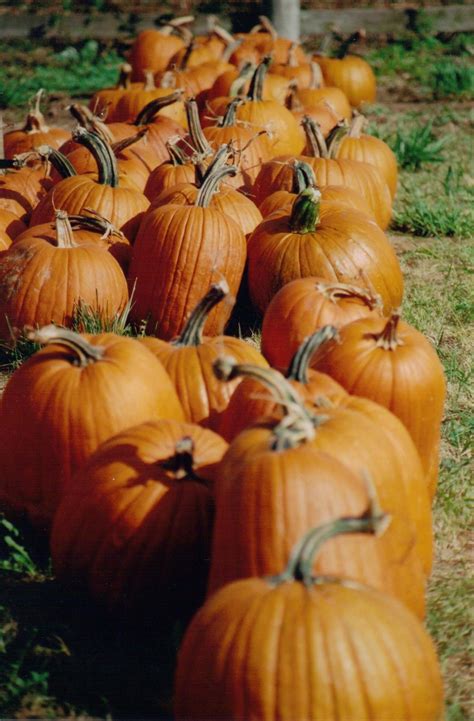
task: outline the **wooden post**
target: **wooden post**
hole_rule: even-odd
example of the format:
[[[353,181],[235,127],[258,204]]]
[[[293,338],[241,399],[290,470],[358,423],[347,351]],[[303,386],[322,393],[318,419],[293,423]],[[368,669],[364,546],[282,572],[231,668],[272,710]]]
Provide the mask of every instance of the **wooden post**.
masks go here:
[[[272,0],[272,14],[271,19],[279,35],[288,39],[299,42],[300,32],[300,0]]]

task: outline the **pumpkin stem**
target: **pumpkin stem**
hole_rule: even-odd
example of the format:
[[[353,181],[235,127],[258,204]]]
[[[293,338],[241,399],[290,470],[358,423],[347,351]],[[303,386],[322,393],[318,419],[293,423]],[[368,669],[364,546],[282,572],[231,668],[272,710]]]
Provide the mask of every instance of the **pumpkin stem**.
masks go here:
[[[157,19],[157,21],[160,26],[160,32],[165,35],[169,35],[173,30],[178,31],[181,26],[192,23],[194,20],[194,15],[183,16],[179,18],[176,18],[169,20],[169,16],[165,15]]]
[[[34,152],[39,156],[42,161],[51,163],[55,170],[60,174],[62,178],[66,178],[76,176],[77,174],[76,170],[67,157],[57,150],[47,145],[41,145],[36,148]]]
[[[318,348],[326,342],[338,337],[338,330],[333,326],[327,325],[304,339],[293,357],[286,373],[287,380],[293,380],[304,384],[308,384],[308,367],[311,358]]]
[[[235,176],[237,173],[237,168],[232,165],[228,165],[224,164],[229,156],[229,145],[222,145],[217,152],[212,162],[208,168],[205,174],[195,202],[195,207],[208,207],[214,194],[219,191],[219,186],[222,180],[228,176]]]
[[[117,89],[129,89],[131,85],[131,81],[132,67],[129,63],[123,63],[119,69],[119,77],[116,85]]]
[[[55,210],[56,244],[58,248],[71,248],[78,247],[74,240],[73,230],[66,211],[62,210]]]
[[[257,67],[252,77],[248,93],[248,100],[253,101],[261,101],[263,98],[263,86],[266,75],[272,60],[270,56],[266,56]]]
[[[173,456],[158,463],[159,466],[165,470],[171,472],[176,480],[185,480],[198,482],[207,485],[206,481],[195,474],[194,469],[194,442],[190,436],[184,436],[175,443],[175,452]]]
[[[353,138],[360,138],[361,133],[366,122],[365,116],[357,112],[355,112],[351,122],[347,136]]]
[[[219,282],[212,285],[210,289],[194,308],[190,315],[180,336],[171,342],[173,346],[198,346],[202,344],[203,340],[203,329],[208,316],[212,309],[224,298],[229,294],[229,288],[227,283],[224,279]]]
[[[293,204],[291,215],[289,221],[289,226],[292,232],[303,234],[314,232],[319,224],[319,217],[321,193],[316,187],[308,187],[298,195]]]
[[[124,239],[125,237],[122,231],[118,229],[108,220],[92,208],[83,208],[83,213],[87,212],[89,215],[69,215],[69,220],[72,230],[81,229],[88,230],[94,232],[101,233],[101,240],[106,240],[111,236],[115,236]]]
[[[325,157],[333,159],[337,157],[339,147],[342,141],[349,133],[349,126],[345,120],[340,120],[330,132],[326,140],[327,150],[327,154]]]
[[[261,29],[270,34],[273,41],[276,41],[278,37],[278,33],[275,27],[267,16],[261,15],[260,14],[259,18]]]
[[[218,124],[218,127],[228,127],[236,125],[236,112],[237,108],[243,101],[241,97],[236,97],[228,104],[224,115],[222,119]]]
[[[113,135],[106,123],[97,115],[93,113],[90,109],[83,105],[73,104],[67,107],[73,117],[79,124],[82,127],[101,136],[105,142],[112,143],[114,140]]]
[[[248,79],[251,78],[256,69],[254,64],[250,61],[246,61],[242,67],[238,75],[234,80],[231,85],[229,89],[228,96],[231,98],[242,95],[244,87]]]
[[[292,192],[299,195],[301,192],[309,187],[316,187],[316,180],[314,170],[309,164],[302,161],[296,160],[293,165],[294,172]]]
[[[180,71],[186,70],[190,57],[196,46],[196,42],[195,37],[191,35],[186,45],[186,49],[179,66]]]
[[[185,102],[186,114],[191,140],[199,155],[202,159],[214,153],[207,139],[204,134],[200,123],[198,106],[195,97]]]
[[[311,149],[312,156],[326,158],[328,157],[328,152],[327,145],[321,130],[320,125],[309,116],[305,115],[301,122],[306,136],[307,144]]]
[[[184,165],[188,162],[182,150],[178,147],[178,143],[181,139],[181,136],[176,136],[168,140],[167,140],[165,144],[169,154],[170,158],[170,162],[175,166],[180,165]]]
[[[313,439],[315,435],[315,420],[311,414],[305,407],[300,396],[283,375],[274,369],[264,368],[249,364],[238,364],[231,356],[222,356],[213,363],[213,372],[219,380],[227,381],[240,377],[250,377],[259,381],[271,391],[273,401],[283,407],[285,415],[281,422],[274,427],[272,433],[271,448],[277,451],[295,447]]]
[[[296,57],[296,52],[298,47],[298,43],[296,42],[292,42],[288,50],[287,67],[293,68],[298,67],[299,64]]]
[[[348,284],[325,282],[320,281],[316,283],[315,289],[331,302],[336,303],[338,299],[354,297],[361,299],[370,309],[381,309],[382,305],[382,300],[379,295],[367,289]]]
[[[368,335],[376,340],[376,346],[389,351],[394,351],[399,346],[404,345],[404,341],[397,336],[397,331],[400,318],[400,313],[392,313],[385,325],[383,329],[380,333],[368,334]]]
[[[154,80],[154,75],[153,71],[149,69],[144,69],[143,73],[145,77],[145,81],[144,85],[142,89],[144,91],[151,91],[157,88],[156,87]]]
[[[56,326],[52,324],[35,330],[28,330],[26,333],[26,338],[42,345],[57,344],[63,345],[71,349],[75,353],[74,364],[82,368],[86,367],[90,364],[101,360],[105,352],[105,348],[101,346],[96,346],[89,343],[83,336],[68,329]]]
[[[156,98],[146,105],[138,114],[133,123],[136,126],[145,125],[152,122],[154,118],[161,109],[181,100],[184,91],[178,87],[174,92],[162,97]]]
[[[316,62],[312,61],[310,64],[310,69],[311,73],[310,78],[309,89],[318,89],[322,87],[324,83],[323,78],[323,74],[320,65]]]
[[[285,106],[290,110],[296,112],[301,112],[305,109],[303,105],[297,96],[298,88],[296,81],[291,80],[289,84],[289,88],[288,93],[285,99]]]
[[[34,104],[30,106],[30,110],[27,116],[25,124],[22,130],[29,133],[34,133],[41,132],[45,133],[49,131],[49,127],[47,125],[43,114],[40,109],[40,105],[44,89],[39,89],[34,97]]]
[[[111,147],[113,151],[116,156],[121,152],[136,143],[148,133],[148,126],[143,127],[135,134],[122,140],[112,143]]]
[[[111,146],[105,140],[95,133],[90,132],[81,127],[73,131],[72,136],[74,140],[88,149],[94,157],[98,167],[98,183],[102,185],[108,185],[114,188],[119,186],[119,177],[117,160]]]
[[[343,534],[362,533],[370,533],[378,536],[382,535],[388,526],[391,519],[389,515],[382,512],[375,498],[371,498],[369,493],[369,505],[365,512],[358,516],[338,518],[308,531],[294,547],[287,565],[282,573],[267,580],[273,585],[278,585],[285,582],[300,581],[309,587],[317,582],[318,578],[313,576],[313,569],[315,558],[324,544],[330,539]]]
[[[341,59],[345,58],[349,51],[351,45],[361,39],[365,37],[365,30],[358,30],[350,35],[340,46],[337,51],[335,56],[337,59]]]

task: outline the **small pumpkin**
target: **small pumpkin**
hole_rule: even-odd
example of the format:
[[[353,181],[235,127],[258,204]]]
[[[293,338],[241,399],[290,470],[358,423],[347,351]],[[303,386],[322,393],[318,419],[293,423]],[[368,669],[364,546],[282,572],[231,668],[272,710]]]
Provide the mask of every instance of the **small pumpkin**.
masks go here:
[[[45,119],[40,109],[40,103],[44,90],[39,90],[35,96],[33,105],[30,109],[24,126],[18,130],[14,130],[4,134],[3,139],[5,158],[10,159],[16,155],[28,152],[39,146],[46,144],[51,146],[57,149],[69,136],[69,132],[62,128],[57,127],[51,128],[46,125]]]

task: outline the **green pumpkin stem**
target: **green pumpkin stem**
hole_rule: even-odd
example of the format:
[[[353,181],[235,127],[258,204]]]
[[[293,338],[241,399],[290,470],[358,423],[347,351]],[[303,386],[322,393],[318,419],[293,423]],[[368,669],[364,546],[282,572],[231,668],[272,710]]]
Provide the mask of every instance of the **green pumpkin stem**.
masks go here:
[[[168,95],[154,99],[143,108],[138,114],[133,123],[136,126],[146,125],[152,122],[154,118],[162,108],[166,107],[182,99],[183,91],[182,89],[178,89]]]
[[[74,363],[83,369],[92,363],[99,361],[103,358],[105,351],[105,347],[92,345],[81,335],[65,328],[59,327],[52,324],[36,330],[29,330],[26,334],[27,338],[42,345],[57,344],[65,346],[71,349],[74,354]]]
[[[148,127],[144,126],[133,135],[119,141],[112,143],[111,147],[113,151],[116,156],[121,152],[136,143],[144,137],[148,132]]]
[[[315,435],[315,419],[305,407],[300,396],[283,375],[274,369],[261,367],[249,364],[238,364],[231,356],[222,356],[213,363],[213,372],[219,380],[227,381],[240,377],[249,377],[259,381],[271,392],[273,401],[282,407],[285,415],[282,421],[273,428],[272,433],[271,448],[276,451],[296,447],[313,439]]]
[[[102,185],[108,185],[114,188],[119,186],[119,174],[117,160],[111,146],[101,137],[95,133],[87,131],[83,128],[78,128],[72,134],[73,140],[86,147],[93,156],[97,164],[98,170],[98,183]]]
[[[172,346],[200,346],[203,341],[203,330],[207,319],[212,309],[228,295],[229,289],[227,282],[223,280],[218,283],[213,284],[206,294],[195,307],[190,315],[182,332],[178,338],[172,341]]]
[[[312,187],[308,187],[298,195],[293,204],[291,215],[289,221],[289,226],[292,232],[301,234],[314,232],[319,224],[319,220],[321,193],[317,188]]]
[[[248,93],[248,99],[251,101],[261,101],[263,98],[263,86],[266,75],[272,60],[270,56],[266,56],[257,67],[252,77]]]
[[[307,146],[309,146],[313,157],[328,158],[328,148],[320,127],[318,123],[309,116],[305,115],[301,122],[306,136]]]
[[[331,131],[326,140],[327,150],[327,157],[333,159],[337,158],[339,148],[343,139],[350,134],[348,123],[344,120],[340,120]]]
[[[308,383],[308,369],[311,358],[318,348],[326,342],[334,339],[338,337],[338,330],[333,326],[327,325],[316,332],[307,337],[301,344],[293,357],[286,373],[287,380],[291,380],[306,384]]]
[[[122,239],[125,239],[123,232],[115,227],[112,223],[101,215],[96,211],[90,208],[83,208],[82,213],[88,213],[88,215],[68,215],[70,225],[73,230],[81,229],[102,234],[101,235],[101,240],[107,239],[111,236],[115,236]]]
[[[314,561],[322,546],[330,539],[340,535],[358,533],[368,533],[381,536],[390,523],[390,516],[382,512],[376,500],[370,498],[369,506],[361,516],[345,517],[333,520],[307,532],[294,547],[285,570],[280,574],[268,579],[272,585],[278,585],[285,582],[299,581],[308,586],[314,585],[318,580],[313,574]]]
[[[296,160],[293,165],[294,171],[292,193],[298,194],[309,187],[316,187],[316,180],[314,170],[309,164],[302,161]]]
[[[214,194],[219,191],[219,187],[222,180],[228,176],[235,176],[237,173],[237,169],[234,165],[225,165],[230,153],[228,145],[222,145],[217,152],[212,162],[207,169],[203,177],[195,203],[196,207],[208,207]]]
[[[50,163],[60,175],[63,178],[68,178],[78,175],[74,167],[66,156],[59,151],[47,145],[40,145],[33,152],[42,160]]]
[[[201,159],[213,154],[213,150],[204,134],[200,123],[198,106],[196,100],[193,98],[185,102],[186,113],[190,136],[193,144]]]

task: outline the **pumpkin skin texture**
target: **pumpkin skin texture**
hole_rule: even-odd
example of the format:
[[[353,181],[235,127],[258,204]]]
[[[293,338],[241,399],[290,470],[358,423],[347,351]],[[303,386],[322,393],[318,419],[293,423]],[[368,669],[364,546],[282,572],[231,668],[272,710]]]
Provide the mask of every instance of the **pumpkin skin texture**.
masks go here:
[[[321,278],[309,277],[295,280],[283,286],[272,299],[265,313],[262,326],[262,352],[272,366],[279,368],[286,368],[297,349],[306,337],[328,324],[339,328],[361,317],[380,316],[380,299],[368,290],[346,284],[329,282]]]
[[[86,245],[77,242],[66,214],[57,210],[56,231],[44,236],[28,237],[28,233],[14,243],[0,259],[0,337],[6,339],[11,337],[11,328],[21,329],[25,326],[38,327],[54,322],[60,325],[71,326],[75,309],[80,302],[85,303],[106,322],[125,309],[128,299],[128,289],[124,274],[118,263],[107,250],[90,238]]]
[[[309,395],[305,397],[300,394],[295,400],[296,406],[303,402],[315,431],[312,446],[336,458],[361,477],[367,475],[372,480],[382,507],[392,516],[391,533],[402,536],[414,535],[415,551],[427,576],[431,569],[433,557],[433,538],[431,506],[425,477],[418,452],[407,430],[398,418],[382,406],[368,399],[355,396],[333,393],[330,400]],[[260,368],[240,367],[232,362],[236,368],[230,375],[226,372],[220,376],[224,379],[242,375],[262,378],[280,376],[276,371]],[[268,403],[267,420],[275,423],[281,419],[281,407],[275,414]],[[236,474],[241,473],[238,464],[246,452],[246,444],[241,444],[242,453],[234,455]],[[291,389],[273,399],[280,407],[287,403]],[[243,426],[247,411],[246,404],[241,404],[239,410],[241,417],[239,421]],[[232,443],[229,453],[245,433],[241,433]],[[249,404],[249,424],[255,420],[250,416],[253,404]],[[267,398],[269,394],[262,388],[260,394]],[[278,387],[273,381],[272,388]],[[286,382],[282,379],[276,383]]]
[[[37,352],[12,375],[5,389],[0,408],[0,424],[11,429],[7,437],[5,433],[0,442],[0,504],[2,508],[15,514],[26,513],[33,524],[44,531],[48,529],[61,496],[76,471],[103,441],[129,426],[149,419],[166,418],[184,420],[184,414],[170,379],[157,359],[136,340],[109,334],[79,336],[87,341],[87,349],[71,352],[71,347],[78,347],[77,334],[50,325],[33,335],[35,341],[52,343]],[[69,333],[67,345],[62,344],[60,338]]]
[[[410,434],[420,454],[432,499],[435,494],[438,474],[440,430],[446,392],[446,384],[442,365],[434,349],[427,339],[414,328],[400,320],[398,315],[393,315],[390,319],[369,318],[356,320],[341,329],[339,343],[330,341],[317,350],[312,362],[313,367],[329,374],[343,385],[349,393],[369,398],[386,407],[403,422]]]
[[[345,283],[365,285],[381,296],[385,313],[400,305],[403,293],[403,279],[396,255],[389,241],[377,225],[362,213],[340,208],[319,209],[320,193],[311,187],[299,195],[293,206],[291,214],[275,214],[263,221],[250,236],[248,246],[249,291],[252,302],[262,315],[275,294],[287,283],[301,277],[316,276]],[[311,206],[317,213],[307,222],[306,210],[311,213]]]
[[[74,587],[85,586],[93,598],[105,606],[116,616],[131,620],[136,614],[159,625],[173,617],[193,612],[203,600],[207,575],[214,505],[209,485],[227,445],[219,436],[196,425],[169,420],[154,420],[128,428],[102,444],[74,478],[58,509],[51,535],[51,547],[54,570],[61,582]]]
[[[45,172],[43,168],[37,168],[25,167],[20,170],[7,173],[0,177],[0,209],[8,210],[23,222],[27,223],[31,215],[33,209],[52,186],[51,180],[45,176]]]
[[[214,594],[197,614],[188,628],[179,653],[175,686],[175,717],[177,721],[261,721],[373,721],[441,721],[443,714],[443,692],[441,674],[433,643],[417,618],[400,603],[386,595],[343,580],[304,577],[297,581],[295,572],[288,573],[291,559],[285,571],[275,578],[249,578],[229,584]]]
[[[247,342],[230,336],[203,337],[203,327],[212,308],[220,302],[225,302],[228,295],[228,287],[224,280],[213,286],[198,304],[191,315],[181,335],[170,343],[151,337],[143,337],[139,339],[162,363],[174,384],[188,420],[217,431],[220,419],[239,383],[240,378],[224,384],[217,380],[212,371],[212,363],[223,353],[229,354],[240,362],[263,366],[267,365],[261,354]]]
[[[155,72],[165,70],[172,56],[182,48],[184,47],[185,43],[180,37],[152,29],[148,29],[139,33],[131,49],[129,61],[133,68],[132,77],[133,81],[145,81],[145,70],[151,70]]]
[[[208,187],[204,182],[194,206],[165,205],[149,212],[145,217],[136,238],[129,273],[129,284],[136,287],[131,317],[138,322],[149,316],[148,330],[164,340],[170,340],[181,333],[189,314],[217,276],[226,278],[231,295],[236,296],[242,278],[246,257],[246,241],[242,230],[233,219],[216,209],[208,206],[211,195],[205,193],[216,186],[212,178]],[[204,329],[205,336],[220,335],[230,316],[231,307],[220,303],[210,314]],[[234,171],[230,167],[222,171]]]
[[[364,59],[354,55],[349,55],[342,58],[330,58],[314,56],[314,59],[321,67],[325,81],[327,85],[335,86],[343,91],[347,97],[352,107],[359,108],[364,102],[373,103],[376,98],[376,79],[371,67]]]

